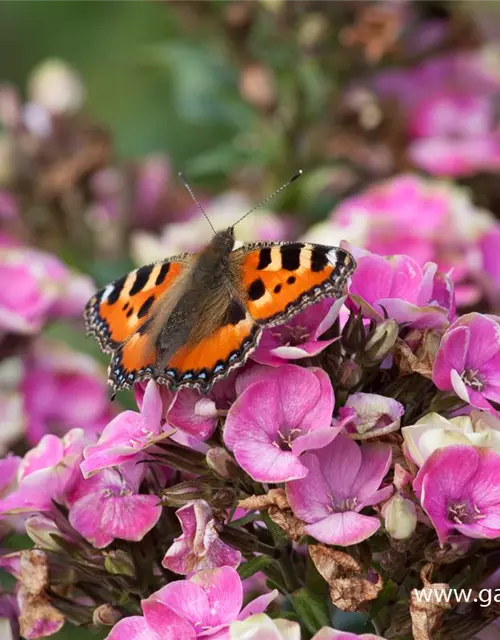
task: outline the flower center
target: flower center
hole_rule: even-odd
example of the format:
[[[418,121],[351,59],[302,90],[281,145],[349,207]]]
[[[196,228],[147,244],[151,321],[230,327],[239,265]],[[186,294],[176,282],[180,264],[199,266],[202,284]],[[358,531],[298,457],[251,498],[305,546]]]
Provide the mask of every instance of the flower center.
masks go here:
[[[448,518],[456,524],[463,525],[472,524],[477,520],[484,518],[476,504],[472,504],[465,502],[459,503],[451,503],[448,505],[447,512]]]
[[[479,370],[466,370],[462,373],[461,377],[465,384],[470,387],[477,391],[481,391],[484,385],[484,384],[479,375]]]
[[[283,451],[290,451],[292,446],[292,442],[297,435],[301,434],[301,430],[297,428],[287,429],[289,428],[284,428],[278,431],[278,436],[272,444],[278,448]]]
[[[358,505],[356,497],[350,498],[345,498],[341,500],[336,500],[334,496],[328,493],[327,496],[331,501],[331,505],[327,506],[328,511],[332,513],[340,513],[350,511],[355,511]]]
[[[122,497],[132,495],[132,490],[126,486],[118,487],[108,488],[102,489],[102,496],[105,498],[118,497]]]
[[[310,336],[310,331],[306,327],[300,326],[282,325],[279,330],[272,332],[273,337],[278,338],[285,346],[295,346],[306,343]]]

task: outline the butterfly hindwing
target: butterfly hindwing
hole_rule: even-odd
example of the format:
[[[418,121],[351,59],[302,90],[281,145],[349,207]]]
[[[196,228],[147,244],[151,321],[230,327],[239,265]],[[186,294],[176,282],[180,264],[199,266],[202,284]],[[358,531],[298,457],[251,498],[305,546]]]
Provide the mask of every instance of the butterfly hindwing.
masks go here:
[[[298,242],[281,244],[265,243],[249,245],[233,252],[232,259],[240,264],[241,284],[246,300],[247,309],[253,319],[261,325],[275,325],[285,322],[287,318],[323,297],[340,297],[343,293],[348,279],[355,269],[355,261],[349,253],[339,248]]]
[[[106,353],[111,353],[115,351],[124,343],[148,320],[161,296],[166,293],[179,276],[186,265],[183,255],[171,259],[141,267],[111,283],[96,293],[88,302],[85,309],[85,319],[88,333],[95,336],[102,350]]]

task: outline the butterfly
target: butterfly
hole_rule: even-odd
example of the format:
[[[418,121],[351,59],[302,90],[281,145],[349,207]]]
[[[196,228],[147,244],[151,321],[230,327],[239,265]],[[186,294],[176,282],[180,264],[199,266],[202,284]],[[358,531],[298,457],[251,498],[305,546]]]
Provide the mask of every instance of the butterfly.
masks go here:
[[[140,267],[98,291],[87,304],[84,314],[88,333],[94,335],[102,351],[112,354],[109,375],[110,383],[115,390],[131,387],[137,381],[152,379],[175,390],[182,387],[195,388],[206,394],[214,383],[245,362],[257,345],[263,329],[284,323],[293,315],[322,298],[343,296],[348,279],[355,269],[355,262],[351,254],[340,248],[304,243],[251,243],[234,250],[234,231],[232,227],[216,234],[206,248],[196,254],[185,253],[159,262]]]
[[[131,387],[137,382],[152,379],[173,389],[192,388],[207,393],[216,382],[244,363],[255,349],[265,328],[282,324],[301,310],[325,297],[341,297],[356,264],[350,253],[340,248],[299,242],[283,243],[264,242],[247,244],[236,249],[234,225],[225,230],[216,232],[207,246],[198,253],[185,253],[138,268],[102,288],[87,303],[84,314],[88,334],[95,337],[102,351],[112,355],[107,377],[114,391]],[[195,201],[206,216],[186,182],[185,184]]]

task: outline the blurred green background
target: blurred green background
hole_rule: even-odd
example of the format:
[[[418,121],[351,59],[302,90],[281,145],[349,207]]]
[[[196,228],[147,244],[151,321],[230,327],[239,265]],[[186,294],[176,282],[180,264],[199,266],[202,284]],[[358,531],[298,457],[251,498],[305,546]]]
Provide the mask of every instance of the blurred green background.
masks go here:
[[[30,72],[42,60],[54,57],[61,58],[75,67],[81,74],[87,87],[87,111],[92,118],[108,126],[114,135],[117,156],[130,158],[154,151],[168,151],[177,166],[184,167],[205,152],[213,153],[238,131],[244,131],[252,118],[252,109],[237,97],[235,72],[219,54],[217,45],[201,38],[197,29],[191,33],[180,25],[177,11],[164,2],[17,2],[8,0],[0,4],[0,78],[24,88]],[[220,1],[221,10],[226,3]]]

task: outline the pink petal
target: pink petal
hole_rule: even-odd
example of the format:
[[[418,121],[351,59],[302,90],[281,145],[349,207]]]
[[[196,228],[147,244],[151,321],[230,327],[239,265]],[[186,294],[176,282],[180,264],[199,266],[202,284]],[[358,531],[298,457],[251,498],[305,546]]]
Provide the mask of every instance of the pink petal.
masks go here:
[[[276,483],[305,477],[308,471],[294,453],[290,451],[282,451],[279,447],[269,443],[260,441],[256,438],[251,440],[251,433],[247,433],[247,437],[245,441],[235,447],[234,452],[235,457],[239,465],[255,480],[259,482],[265,482]]]
[[[268,593],[263,594],[259,596],[253,600],[244,607],[239,614],[237,618],[239,620],[245,620],[248,616],[259,614],[264,612],[267,608],[271,602],[277,598],[279,594],[278,590],[274,589]]]
[[[54,435],[48,434],[41,439],[37,446],[30,450],[24,457],[19,469],[18,479],[21,480],[35,471],[55,466],[64,457],[64,450],[62,440]]]
[[[161,601],[155,598],[155,593],[150,598],[142,601],[142,606],[148,629],[154,639],[169,640],[177,640],[181,639],[190,640],[194,640],[197,636],[196,630],[190,622],[183,617],[179,615]],[[136,640],[133,637],[125,640]]]
[[[146,619],[149,621],[151,610],[151,626],[157,630],[161,630],[162,626],[161,620],[158,616],[159,610],[155,604],[158,602],[175,613],[181,618],[186,620],[195,628],[210,626],[211,615],[209,610],[210,606],[205,590],[191,579],[172,582],[151,595],[147,600],[142,601],[142,606]]]
[[[307,472],[307,476],[303,479],[298,479],[290,481],[286,483],[286,493],[291,507],[295,515],[306,522],[315,522],[326,517],[328,515],[331,504],[331,497],[329,497],[329,486],[320,465],[317,455],[313,454],[303,454],[301,460]]]
[[[89,494],[76,502],[70,510],[69,519],[70,523],[81,535],[98,548],[103,548],[110,544],[112,540],[116,538],[133,541],[140,541],[148,531],[152,529],[157,522],[161,514],[161,506],[157,497],[147,495],[101,496],[96,499],[95,495]]]
[[[471,500],[478,505],[479,509],[483,512],[491,507],[500,505],[500,455],[489,449],[485,448],[478,451],[480,458],[479,470],[475,477],[471,487]]]
[[[163,413],[163,404],[158,387],[154,381],[150,380],[147,385],[144,394],[141,410],[141,416],[144,422],[144,426],[157,434],[158,427],[161,421]]]
[[[191,390],[180,390],[177,394],[167,414],[167,418],[170,425],[202,440],[205,440],[212,436],[218,423],[218,413],[214,401],[207,398],[203,398],[199,393]],[[212,410],[207,412],[207,406],[203,406],[203,411],[199,410],[201,407],[200,403],[204,403],[210,406]]]
[[[380,521],[376,518],[349,511],[341,513],[335,513],[313,524],[309,524],[305,526],[305,531],[319,541],[329,544],[344,546],[349,546],[365,540],[375,533],[380,527]]]
[[[470,336],[465,365],[466,369],[481,370],[483,365],[499,352],[500,348],[500,328],[497,322],[488,317],[478,313],[472,313],[461,317],[458,322],[461,326],[463,324],[470,328]]]
[[[407,323],[414,327],[420,328],[437,329],[445,328],[449,324],[446,310],[438,306],[429,305],[423,306],[418,306],[410,302],[396,298],[389,299],[378,299],[376,308],[385,309],[389,317],[394,319],[399,323]]]
[[[321,468],[326,471],[325,476],[329,487],[329,491],[338,500],[342,500],[352,498],[353,494],[351,488],[356,479],[361,467],[362,461],[362,451],[359,445],[345,435],[340,434],[331,444],[316,452],[319,462]]]
[[[343,426],[333,427],[311,431],[302,436],[299,436],[292,441],[292,451],[294,455],[299,456],[306,451],[311,450],[320,449],[327,445],[343,430]]]
[[[456,327],[453,325],[445,334],[441,341],[434,365],[433,372],[433,380],[439,388],[445,390],[450,389],[450,373],[453,369],[461,374],[464,370],[466,356],[470,338],[470,330],[466,327]]]
[[[121,620],[116,624],[108,635],[105,640],[158,640],[158,636],[154,632],[150,630],[148,625],[144,618],[140,616],[131,616]],[[174,636],[168,638],[165,636],[168,640],[177,640]],[[190,640],[188,636],[186,636],[186,640]]]
[[[357,497],[360,501],[366,504],[375,504],[369,501],[378,488],[389,469],[391,464],[392,454],[390,446],[381,443],[365,444],[361,447],[362,459],[359,472],[355,479],[351,489],[352,495]]]
[[[206,570],[198,572],[191,580],[194,584],[201,586],[205,591],[207,595],[209,607],[209,621],[206,625],[214,627],[221,624],[229,624],[235,620],[240,612],[243,600],[243,588],[241,580],[236,570],[229,567],[223,567],[212,570]]]

